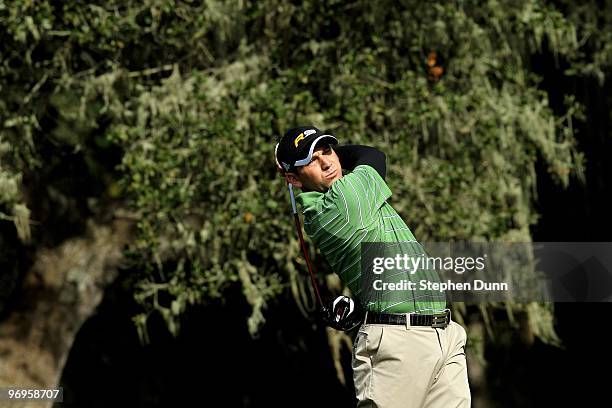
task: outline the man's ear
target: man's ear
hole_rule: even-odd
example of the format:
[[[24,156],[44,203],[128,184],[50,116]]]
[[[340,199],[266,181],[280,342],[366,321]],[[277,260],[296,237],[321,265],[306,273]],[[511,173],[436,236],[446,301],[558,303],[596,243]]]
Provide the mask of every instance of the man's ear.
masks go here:
[[[294,187],[302,189],[302,184],[297,177],[298,176],[294,173],[288,172],[285,173],[285,178],[287,182],[292,184]]]

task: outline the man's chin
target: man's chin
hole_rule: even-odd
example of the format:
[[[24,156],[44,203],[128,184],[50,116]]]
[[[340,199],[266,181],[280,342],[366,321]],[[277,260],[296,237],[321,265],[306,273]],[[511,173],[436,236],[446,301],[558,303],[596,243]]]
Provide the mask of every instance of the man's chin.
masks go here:
[[[321,185],[312,188],[306,189],[306,187],[302,187],[302,191],[315,191],[324,193],[329,190],[329,189],[335,181],[340,179],[343,176],[339,175],[341,176],[336,177],[330,181],[323,182]]]
[[[340,178],[339,176],[338,178],[334,178],[331,182],[325,184],[327,185],[324,186],[324,190],[323,192],[327,191],[332,186],[334,182]]]

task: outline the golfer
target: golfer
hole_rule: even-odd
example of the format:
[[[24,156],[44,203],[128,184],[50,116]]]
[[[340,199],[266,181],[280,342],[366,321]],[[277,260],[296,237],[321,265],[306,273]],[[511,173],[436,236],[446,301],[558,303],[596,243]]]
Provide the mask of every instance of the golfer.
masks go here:
[[[363,313],[364,317],[354,342],[352,364],[357,407],[403,408],[416,407],[469,407],[471,401],[465,354],[466,331],[451,319],[444,292],[409,290],[374,290],[372,283],[376,276],[361,266],[364,243],[382,243],[408,249],[411,255],[423,254],[422,248],[402,219],[387,201],[392,195],[385,181],[386,169],[385,155],[376,149],[359,145],[337,146],[338,140],[313,126],[301,126],[287,131],[276,146],[275,156],[287,182],[303,191],[296,197],[304,218],[304,230],[354,296],[356,305]],[[383,276],[387,279],[391,277],[414,281],[439,279],[434,271],[420,270]],[[344,330],[355,325],[349,322],[357,316],[357,312],[342,315],[342,322],[332,318],[336,302],[323,309],[332,312],[327,321],[332,327]]]

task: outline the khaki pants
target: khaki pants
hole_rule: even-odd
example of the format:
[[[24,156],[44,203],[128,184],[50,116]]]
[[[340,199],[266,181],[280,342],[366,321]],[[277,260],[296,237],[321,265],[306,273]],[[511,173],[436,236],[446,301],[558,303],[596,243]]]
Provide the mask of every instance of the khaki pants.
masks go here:
[[[464,328],[453,321],[444,329],[421,326],[413,326],[370,324],[361,326],[354,344],[352,365],[358,407],[393,408],[397,407],[408,408],[439,408],[470,407],[471,397],[468,381],[465,351],[466,335]]]

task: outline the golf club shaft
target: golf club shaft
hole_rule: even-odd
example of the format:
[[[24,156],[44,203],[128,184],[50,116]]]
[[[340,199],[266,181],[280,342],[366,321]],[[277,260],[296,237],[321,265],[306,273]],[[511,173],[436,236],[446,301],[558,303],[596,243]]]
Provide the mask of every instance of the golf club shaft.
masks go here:
[[[288,183],[288,187],[290,195],[295,224],[303,254],[306,261],[311,280],[319,305],[323,305],[316,279],[312,266],[306,245],[303,237],[301,225],[298,214],[293,190],[293,185],[290,183]]]

